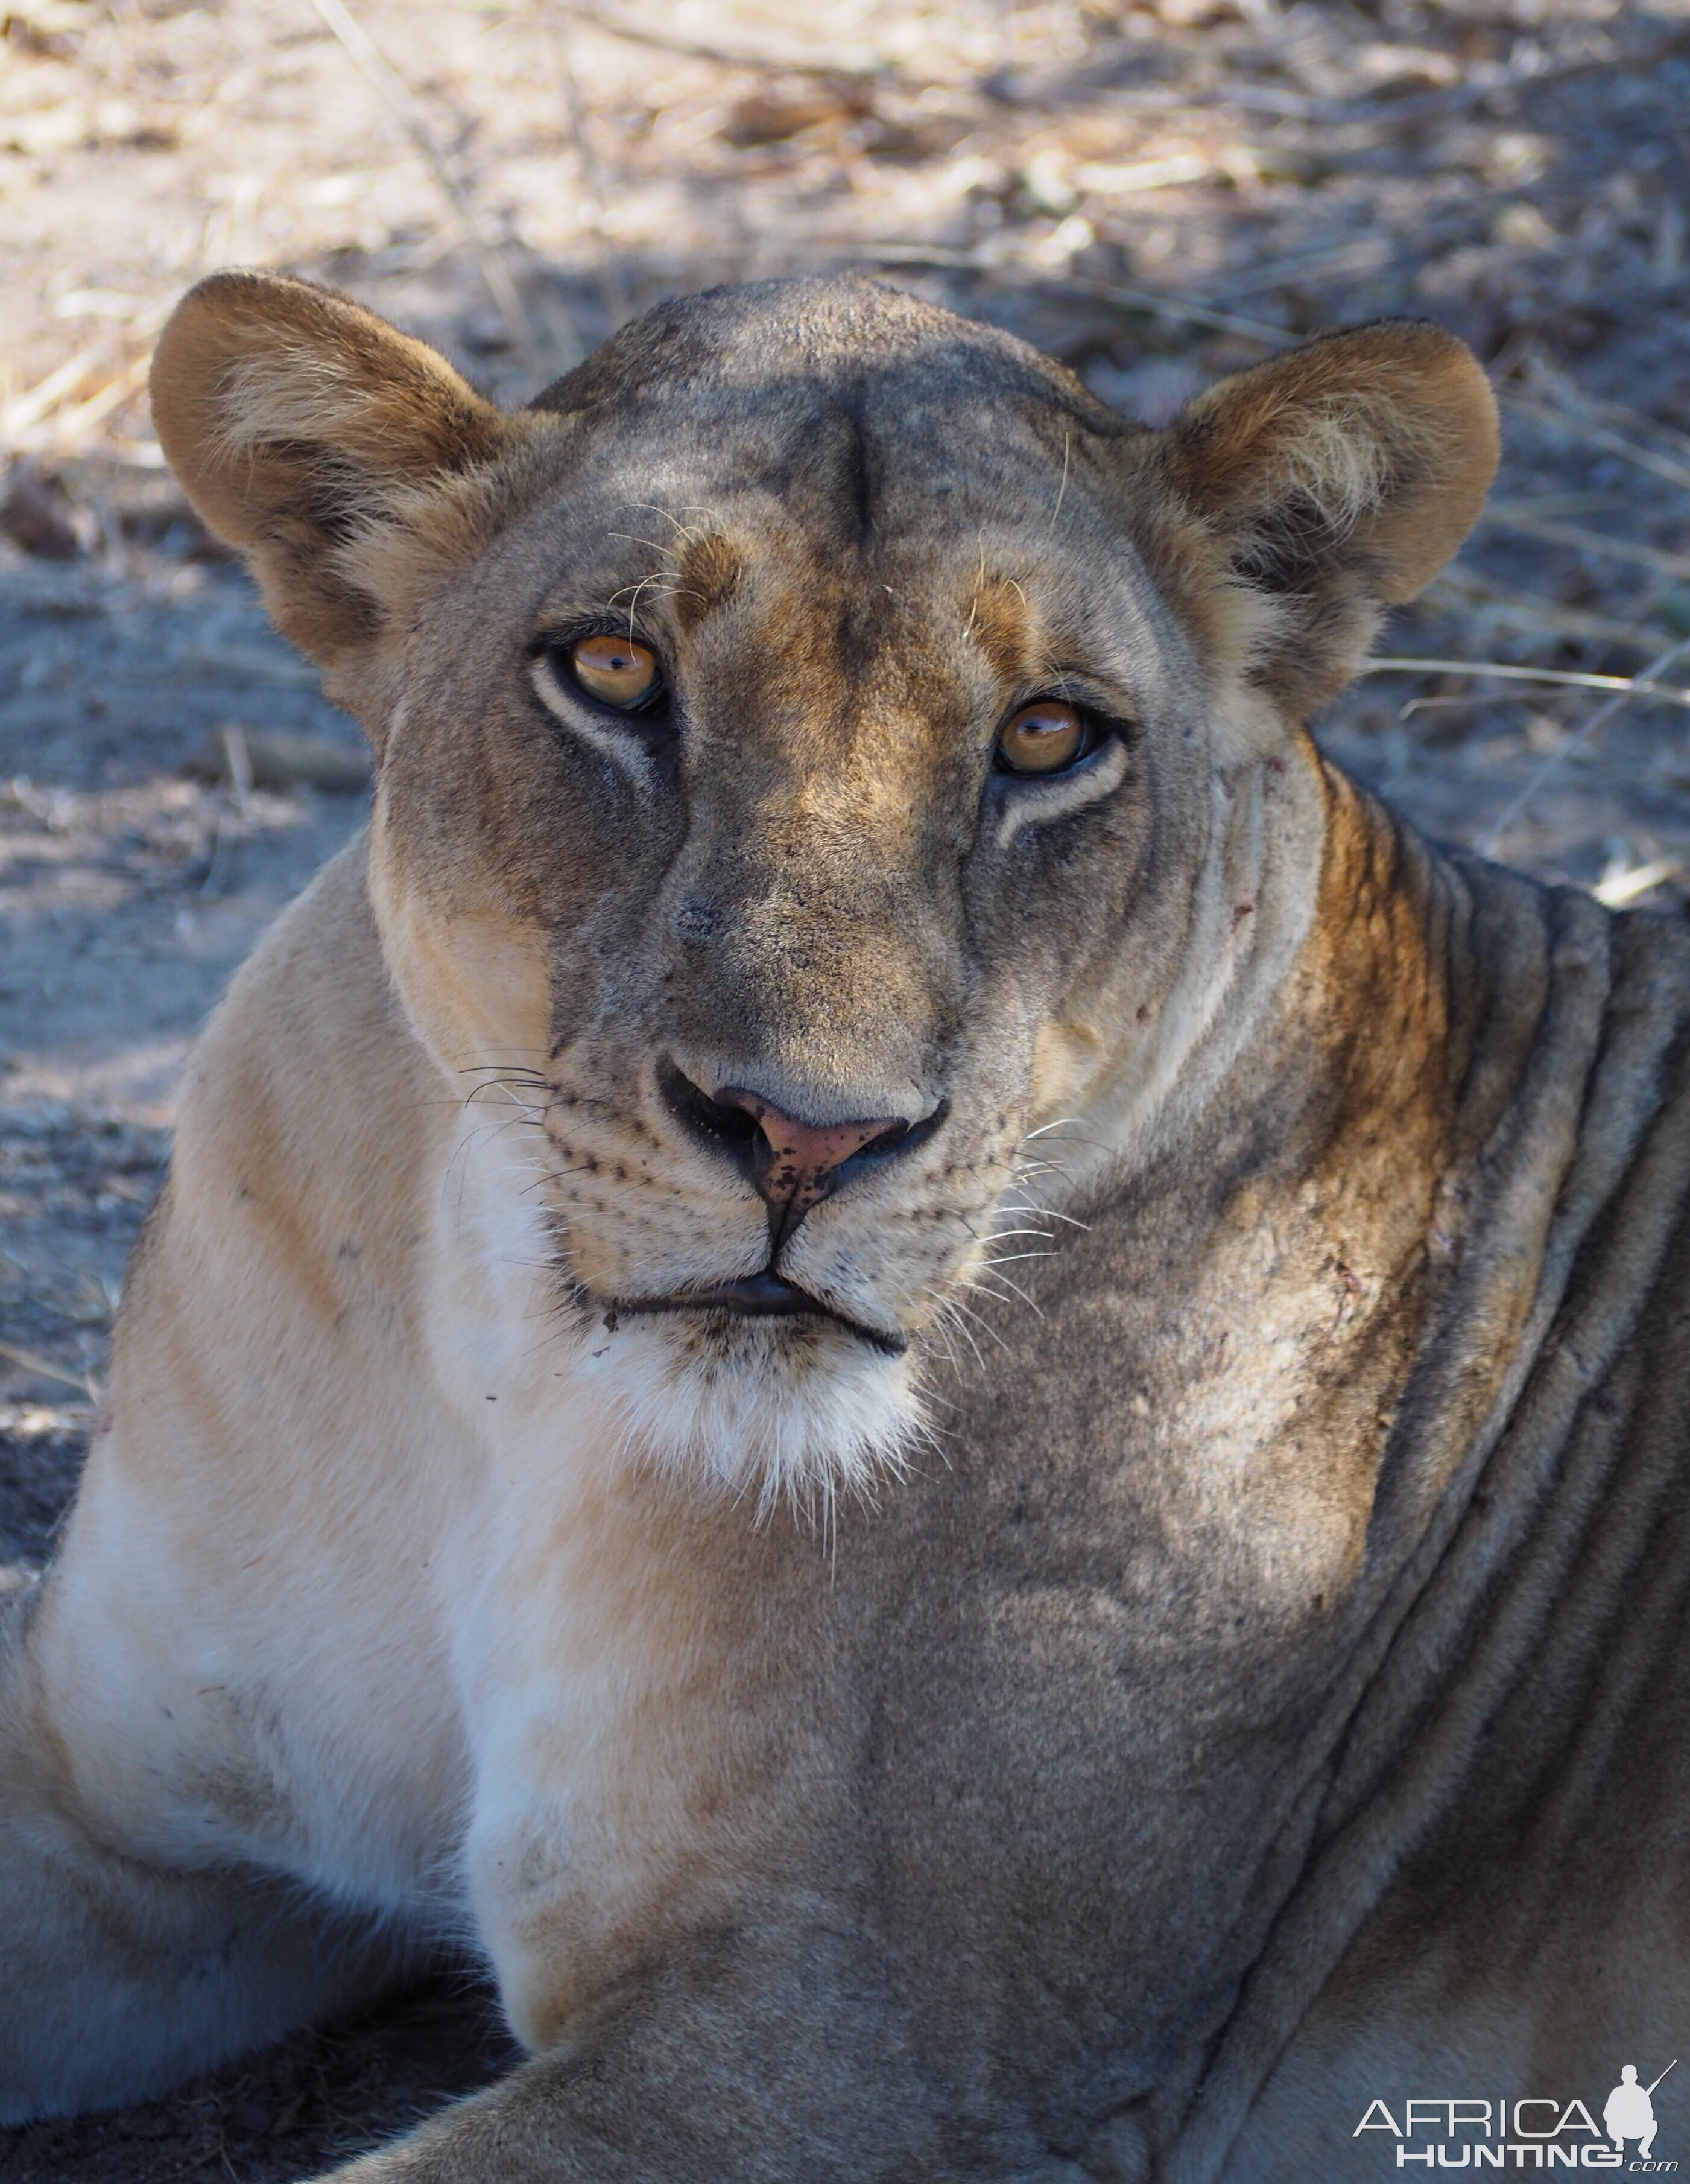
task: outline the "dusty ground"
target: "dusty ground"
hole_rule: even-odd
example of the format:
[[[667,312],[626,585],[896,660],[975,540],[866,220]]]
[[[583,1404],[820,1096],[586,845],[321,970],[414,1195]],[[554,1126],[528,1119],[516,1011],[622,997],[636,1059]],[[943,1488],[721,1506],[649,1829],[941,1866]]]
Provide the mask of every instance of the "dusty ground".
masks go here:
[[[1690,891],[1690,2],[1159,0],[1159,6],[703,0],[571,7],[550,0],[12,0],[0,9],[0,1557],[43,1557],[75,1480],[129,1247],[167,1159],[173,1084],[192,1034],[267,920],[359,821],[356,729],[322,701],[312,671],[270,634],[246,582],[196,527],[161,467],[142,395],[149,342],[176,293],[216,265],[270,262],[334,281],[437,342],[500,399],[521,400],[647,301],[720,278],[863,263],[1054,348],[1106,398],[1156,421],[1209,380],[1320,324],[1397,310],[1437,315],[1479,346],[1505,399],[1509,446],[1492,516],[1450,576],[1386,638],[1390,655],[1623,682],[1685,642],[1655,698],[1585,685],[1437,670],[1370,677],[1322,726],[1328,744],[1433,830],[1671,916]],[[499,2068],[507,2058],[484,1993],[449,1980],[394,2011],[294,2042],[153,2109],[0,2136],[0,2178],[297,2178]]]

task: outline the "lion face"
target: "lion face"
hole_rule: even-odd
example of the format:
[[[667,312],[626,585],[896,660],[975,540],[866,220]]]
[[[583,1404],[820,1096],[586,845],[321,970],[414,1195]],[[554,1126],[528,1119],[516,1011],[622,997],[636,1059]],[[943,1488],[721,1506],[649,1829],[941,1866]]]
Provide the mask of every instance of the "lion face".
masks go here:
[[[481,1072],[524,1099],[542,1134],[553,1246],[597,1370],[638,1395],[644,1435],[770,1476],[858,1465],[897,1445],[916,1416],[913,1345],[942,1317],[952,1346],[992,1342],[965,1285],[1037,1245],[1027,1139],[1038,1126],[1039,1039],[1077,990],[1154,990],[1176,868],[1201,852],[1200,768],[1149,766],[1142,722],[1155,722],[1184,754],[1203,727],[1198,668],[1131,549],[1114,550],[1076,451],[1059,532],[1051,526],[1074,398],[1014,405],[993,383],[948,410],[893,373],[854,393],[826,385],[700,426],[685,383],[636,412],[583,416],[556,480],[439,599],[451,644],[402,658],[396,725],[383,745],[381,883],[387,924],[438,923],[433,956],[471,909],[511,922],[546,1017],[453,1023],[437,1043],[473,1086]],[[1132,961],[1110,943],[1137,928]],[[1006,504],[1042,518],[1006,525]]]
[[[976,1340],[970,1286],[1020,1288],[1013,1261],[1042,1250],[1068,1179],[1041,1145],[1061,1123],[1108,1154],[1136,1088],[1169,1081],[1169,1039],[1192,1039],[1191,954],[1246,945],[1211,933],[1202,877],[1235,855],[1243,778],[1276,768],[1296,711],[1345,678],[1384,603],[1418,588],[1464,531],[1459,473],[1489,428],[1488,397],[1460,345],[1426,328],[1375,329],[1229,383],[1165,436],[1131,426],[1021,345],[861,281],[792,284],[693,299],[642,320],[516,419],[491,411],[431,355],[342,300],[281,281],[227,276],[194,292],[160,347],[154,401],[167,450],[207,517],[250,551],[281,625],[325,660],[380,754],[371,882],[388,961],[414,1022],[460,1094],[517,1123],[562,1302],[557,1339],[620,1409],[642,1449],[765,1490],[859,1477],[920,1430],[922,1368],[935,1346]]]

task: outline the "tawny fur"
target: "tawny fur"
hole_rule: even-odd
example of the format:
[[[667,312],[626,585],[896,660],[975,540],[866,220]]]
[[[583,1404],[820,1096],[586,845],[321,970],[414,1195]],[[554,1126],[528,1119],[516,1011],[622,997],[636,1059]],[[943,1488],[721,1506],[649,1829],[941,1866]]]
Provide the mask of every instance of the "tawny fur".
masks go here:
[[[532,2061],[347,2176],[366,2184],[733,2179],[1327,2180],[1378,2172],[1353,2126],[1376,2093],[1580,2092],[1690,2025],[1686,1811],[1690,941],[1426,844],[1320,760],[1301,725],[1475,520],[1496,458],[1495,406],[1468,352],[1427,326],[1364,327],[1240,376],[1153,435],[1009,339],[856,279],[720,292],[653,313],[514,419],[356,305],[280,278],[238,275],[194,290],[160,342],[154,407],[177,473],[364,722],[381,761],[372,827],[284,916],[235,982],[189,1070],[170,1183],[131,1270],[106,1413],[53,1567],[6,1596],[0,1669],[0,2117],[132,2100],[459,1947],[484,1958]],[[629,1309],[764,1266],[769,1228],[749,1183],[664,1104],[667,1067],[829,1125],[870,1115],[937,1126],[809,1212],[780,1263],[836,1318]],[[593,710],[546,660],[585,627],[637,633],[675,693],[667,738]],[[1045,783],[992,771],[994,737],[1017,705],[1065,692],[1116,725],[1094,760]]]

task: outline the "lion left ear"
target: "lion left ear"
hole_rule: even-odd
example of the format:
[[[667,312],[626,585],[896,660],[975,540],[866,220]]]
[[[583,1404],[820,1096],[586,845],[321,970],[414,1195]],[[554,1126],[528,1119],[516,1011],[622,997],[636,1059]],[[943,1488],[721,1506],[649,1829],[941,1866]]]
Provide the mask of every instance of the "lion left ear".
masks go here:
[[[1221,382],[1195,400],[1160,437],[1159,456],[1165,481],[1221,558],[1223,582],[1253,593],[1251,613],[1234,620],[1249,632],[1242,675],[1299,721],[1336,694],[1359,670],[1386,608],[1412,599],[1453,555],[1478,517],[1498,463],[1497,404],[1481,366],[1465,343],[1440,328],[1420,322],[1386,321],[1331,334]]]
[[[152,369],[152,408],[163,449],[196,509],[214,529],[247,554],[278,627],[328,667],[349,666],[404,607],[417,584],[472,549],[484,526],[494,472],[529,426],[485,402],[437,354],[346,298],[296,280],[266,273],[223,273],[200,282],[179,304],[160,337]]]

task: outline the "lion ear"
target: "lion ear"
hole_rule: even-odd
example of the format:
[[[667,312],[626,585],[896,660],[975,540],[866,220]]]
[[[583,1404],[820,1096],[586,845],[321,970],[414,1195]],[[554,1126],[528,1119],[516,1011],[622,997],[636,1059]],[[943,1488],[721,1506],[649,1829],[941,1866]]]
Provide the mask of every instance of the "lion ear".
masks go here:
[[[152,406],[161,446],[196,510],[213,529],[247,553],[278,627],[307,651],[331,667],[370,644],[428,566],[444,567],[474,543],[476,489],[521,427],[476,394],[437,354],[345,298],[297,281],[265,273],[222,273],[198,283],[181,303],[163,332],[152,366]]]
[[[1412,599],[1448,560],[1478,519],[1500,452],[1495,400],[1478,361],[1458,337],[1423,322],[1385,321],[1332,334],[1219,383],[1192,403],[1161,436],[1165,476],[1222,559],[1225,582],[1253,593],[1250,613],[1230,618],[1248,637],[1243,677],[1299,720],[1336,694],[1359,669],[1387,607]]]

